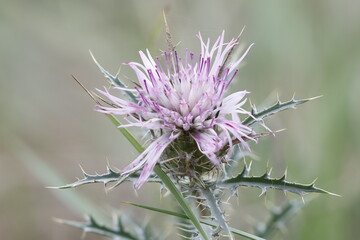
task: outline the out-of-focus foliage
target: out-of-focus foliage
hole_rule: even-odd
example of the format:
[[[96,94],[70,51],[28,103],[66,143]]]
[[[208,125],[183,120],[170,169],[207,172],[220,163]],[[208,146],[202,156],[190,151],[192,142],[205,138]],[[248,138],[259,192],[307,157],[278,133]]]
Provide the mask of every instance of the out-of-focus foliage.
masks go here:
[[[166,48],[161,22],[163,8],[167,10],[168,21],[174,36],[174,42],[181,41],[196,50],[198,42],[193,36],[199,31],[205,36],[215,38],[224,28],[229,36],[236,36],[246,24],[246,29],[242,37],[242,42],[256,42],[246,60],[247,64],[241,69],[233,88],[251,90],[251,101],[260,109],[276,100],[277,93],[283,99],[289,99],[295,92],[298,99],[321,95],[325,96],[296,111],[282,112],[270,120],[268,126],[274,130],[285,127],[287,131],[278,134],[275,138],[253,146],[254,153],[260,157],[253,175],[260,175],[267,166],[277,166],[275,176],[281,175],[287,166],[291,176],[290,181],[309,181],[318,176],[318,186],[344,196],[337,198],[321,195],[302,209],[300,214],[288,225],[291,230],[284,235],[280,234],[275,239],[355,239],[359,236],[360,208],[359,174],[360,112],[359,108],[360,72],[360,27],[359,2],[347,0],[343,1],[237,1],[145,1],[81,1],[59,0],[49,1],[1,0],[0,5],[0,78],[0,157],[1,161],[0,206],[1,215],[0,226],[1,237],[7,239],[79,239],[81,234],[78,230],[59,225],[49,220],[53,217],[82,220],[82,216],[76,215],[53,195],[53,190],[45,189],[43,184],[16,156],[23,150],[11,140],[13,134],[25,142],[37,153],[70,181],[81,174],[78,163],[91,173],[103,168],[107,161],[121,169],[137,155],[105,117],[92,111],[93,103],[70,78],[72,73],[90,88],[100,87],[104,84],[103,77],[91,60],[88,50],[92,51],[103,66],[114,76],[123,62],[138,60],[137,50],[148,48],[154,52]],[[284,198],[281,194],[268,194],[267,201],[259,201],[256,193],[245,189],[239,192],[242,219],[234,219],[232,226],[239,225],[244,230],[252,225],[253,220],[265,222],[270,216],[265,214],[266,205],[282,203]],[[120,201],[137,201],[130,187],[122,186],[105,194],[102,186],[93,186],[75,190],[89,196],[106,213],[119,206]],[[149,185],[138,192],[140,199],[146,199],[148,205],[156,206],[158,199],[158,189]],[[128,85],[134,77],[124,65],[119,73],[128,77]],[[141,210],[132,214],[145,215]],[[268,102],[258,102],[268,96]],[[88,234],[87,239],[99,238]],[[163,218],[156,222],[167,223]],[[183,49],[182,42],[177,48]]]

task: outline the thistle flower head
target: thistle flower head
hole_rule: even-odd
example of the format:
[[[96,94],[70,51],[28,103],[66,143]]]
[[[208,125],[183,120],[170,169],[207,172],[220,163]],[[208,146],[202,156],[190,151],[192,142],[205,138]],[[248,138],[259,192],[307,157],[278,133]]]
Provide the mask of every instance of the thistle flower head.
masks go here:
[[[233,151],[233,141],[237,140],[243,147],[249,150],[247,140],[251,139],[252,129],[242,124],[239,115],[250,115],[242,107],[246,100],[247,91],[239,91],[224,97],[227,89],[237,73],[237,68],[249,50],[251,45],[240,58],[232,63],[228,63],[229,54],[238,42],[234,39],[227,43],[224,42],[224,31],[211,47],[209,39],[205,43],[200,34],[198,35],[201,46],[201,54],[197,57],[186,49],[184,58],[179,57],[175,50],[164,52],[162,57],[153,58],[148,51],[139,53],[143,64],[134,62],[126,63],[135,71],[138,82],[133,89],[125,88],[118,88],[122,91],[132,91],[138,99],[134,102],[119,98],[106,91],[98,90],[113,103],[110,107],[98,106],[97,110],[104,113],[127,116],[129,123],[120,127],[136,126],[152,130],[154,139],[144,152],[137,157],[132,163],[125,168],[124,175],[142,169],[141,174],[136,184],[137,189],[147,180],[155,165],[163,155],[177,158],[177,167],[190,166],[193,173],[190,177],[198,176],[199,168],[205,161],[207,166],[217,166],[227,158]],[[197,160],[201,159],[201,165]],[[225,154],[223,148],[227,149]]]

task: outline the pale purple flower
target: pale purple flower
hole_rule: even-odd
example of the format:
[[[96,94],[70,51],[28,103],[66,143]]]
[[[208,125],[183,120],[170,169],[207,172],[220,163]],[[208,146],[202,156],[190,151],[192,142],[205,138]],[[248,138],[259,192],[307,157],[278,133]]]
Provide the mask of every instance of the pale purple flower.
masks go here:
[[[200,34],[198,35],[201,45],[201,54],[197,57],[186,49],[184,58],[179,58],[176,51],[164,52],[162,59],[158,57],[154,59],[146,49],[146,53],[140,51],[142,64],[133,62],[127,63],[135,72],[139,83],[134,89],[118,88],[123,91],[131,91],[138,97],[136,102],[132,102],[115,97],[107,91],[98,90],[112,102],[112,107],[98,106],[98,111],[103,113],[127,116],[129,123],[120,127],[127,127],[136,126],[149,129],[156,133],[153,141],[142,154],[137,157],[133,162],[124,169],[124,175],[142,169],[141,174],[136,184],[136,188],[140,187],[147,179],[167,147],[175,141],[179,136],[184,135],[194,139],[199,150],[205,156],[216,166],[224,160],[224,156],[218,156],[218,152],[228,146],[227,155],[231,155],[233,148],[233,141],[237,140],[246,149],[250,150],[246,141],[250,139],[251,129],[241,123],[239,114],[250,115],[242,107],[246,100],[247,91],[239,91],[224,97],[226,91],[238,71],[237,68],[250,49],[252,44],[239,59],[232,63],[226,61],[229,53],[238,42],[234,39],[227,43],[224,42],[224,31],[211,47],[210,41],[204,42]]]

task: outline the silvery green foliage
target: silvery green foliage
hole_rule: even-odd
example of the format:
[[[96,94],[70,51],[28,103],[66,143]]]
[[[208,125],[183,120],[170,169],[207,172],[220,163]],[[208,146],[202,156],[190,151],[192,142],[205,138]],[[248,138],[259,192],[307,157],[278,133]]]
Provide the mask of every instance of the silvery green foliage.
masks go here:
[[[148,224],[143,224],[139,223],[132,219],[127,216],[125,222],[119,215],[114,219],[114,223],[112,228],[99,224],[92,216],[88,216],[86,222],[68,221],[69,220],[56,219],[57,222],[78,228],[82,229],[86,233],[94,233],[108,237],[117,240],[160,240],[166,238],[159,236],[155,235]]]
[[[247,165],[245,164],[243,170],[235,176],[231,176],[230,170],[225,174],[218,175],[216,181],[212,179],[205,180],[203,185],[194,185],[190,186],[182,182],[178,182],[178,186],[186,197],[197,201],[199,205],[204,207],[203,212],[207,213],[203,216],[213,220],[219,226],[212,229],[211,233],[214,239],[226,236],[230,239],[234,239],[227,221],[228,217],[222,208],[223,202],[222,196],[226,190],[236,196],[238,187],[253,187],[261,189],[261,195],[271,188],[287,192],[291,192],[302,196],[308,193],[330,193],[322,189],[315,187],[314,182],[308,185],[287,181],[286,174],[278,178],[271,177],[269,170],[260,176],[251,176],[251,164]],[[111,187],[115,187],[125,182],[135,182],[139,176],[139,172],[128,175],[123,175],[119,172],[107,167],[107,171],[103,174],[98,174],[92,175],[83,171],[83,178],[73,183],[58,187],[59,189],[71,188],[90,183],[102,183],[105,185],[112,182],[116,184]],[[295,106],[308,101],[312,99],[298,100],[293,99],[284,103],[278,102],[274,105],[264,110],[258,112],[253,109],[252,113],[253,119],[243,121],[248,125],[252,125],[266,117],[278,112]],[[67,221],[63,223],[82,228],[86,231],[95,232],[109,236],[110,232],[102,231],[94,221],[92,220],[85,224],[76,223]],[[177,227],[188,234],[182,236],[191,239],[200,239],[198,232],[190,225],[183,223],[179,223]],[[148,182],[153,182],[162,183],[154,174],[148,180]],[[239,152],[235,152],[233,156],[238,156]],[[237,163],[241,159],[234,159]],[[265,236],[259,232],[259,236]],[[226,164],[224,168],[229,167]],[[264,230],[265,233],[270,230]],[[286,208],[285,210],[291,210]]]
[[[108,166],[107,165],[107,169],[106,173],[100,174],[96,174],[92,175],[87,173],[81,168],[81,169],[83,173],[83,178],[78,180],[78,181],[65,185],[57,187],[55,188],[61,189],[74,188],[85,184],[94,183],[102,183],[106,186],[110,183],[115,182],[115,185],[110,188],[113,188],[119,185],[123,182],[126,181],[135,182],[139,176],[139,173],[135,173],[126,175],[122,175],[121,172],[113,170],[113,169]],[[153,175],[149,177],[149,182],[162,182],[154,175]]]
[[[251,176],[250,173],[251,168],[251,164],[248,166],[245,165],[243,170],[240,174],[235,177],[231,178],[227,178],[217,183],[217,186],[232,190],[232,192],[236,192],[237,187],[243,186],[244,187],[256,187],[261,189],[261,196],[270,188],[281,190],[285,192],[291,192],[302,196],[308,193],[324,193],[333,194],[322,189],[315,187],[315,181],[307,185],[305,184],[301,184],[293,182],[286,181],[286,172],[282,177],[278,178],[274,178],[270,177],[270,171],[265,172],[262,176]]]
[[[115,87],[126,88],[126,85],[118,78],[118,74],[117,74],[114,76],[111,74],[100,65],[95,58],[91,52],[90,53],[92,58],[95,63],[99,69],[103,74],[105,78],[109,81],[111,85]],[[128,91],[123,91],[124,95],[126,95],[129,99],[130,100],[134,102],[136,101],[136,99],[135,95]]]
[[[243,90],[225,97],[223,90],[227,89],[237,72],[236,68],[248,52],[252,45],[246,51],[239,60],[232,64],[228,64],[228,59],[239,40],[234,38],[228,43],[224,43],[224,32],[211,49],[208,41],[206,44],[199,33],[199,38],[202,46],[199,63],[184,64],[172,45],[169,52],[164,52],[166,65],[164,72],[158,57],[159,67],[149,52],[139,52],[144,64],[128,63],[136,72],[139,82],[134,89],[129,89],[119,80],[118,75],[114,76],[107,71],[93,58],[100,70],[114,87],[121,90],[128,100],[121,99],[109,93],[107,89],[97,91],[110,101],[94,95],[108,105],[104,106],[98,102],[97,111],[110,115],[126,116],[129,123],[118,127],[138,126],[149,129],[153,138],[151,144],[122,172],[107,167],[106,173],[93,175],[83,172],[83,177],[76,182],[58,187],[59,189],[73,188],[81,185],[93,183],[113,184],[112,189],[125,182],[132,182],[137,190],[146,182],[160,183],[162,189],[167,189],[153,171],[155,166],[160,167],[166,173],[190,204],[199,210],[199,216],[210,220],[205,229],[213,239],[234,239],[234,232],[242,232],[229,226],[229,216],[224,210],[224,196],[229,193],[237,197],[238,187],[255,187],[261,190],[261,195],[272,189],[298,194],[300,198],[309,193],[331,193],[316,187],[313,182],[309,185],[287,181],[286,174],[278,178],[271,177],[270,170],[259,176],[251,176],[251,164],[245,164],[241,173],[232,173],[233,165],[241,162],[242,158],[236,150],[238,145],[245,149],[250,150],[248,143],[273,132],[255,134],[252,128],[253,124],[260,124],[269,130],[264,123],[264,119],[281,111],[293,108],[316,98],[297,100],[293,99],[284,102],[278,101],[271,106],[259,111],[252,104],[250,113],[242,108],[246,100],[242,99],[249,93]],[[90,217],[88,222],[84,223],[61,221],[63,223],[83,229],[87,232],[94,232],[115,239],[159,239],[141,232],[128,230],[122,226],[121,220],[114,230],[100,225]],[[190,225],[186,220],[177,224],[182,233],[183,238],[194,239],[202,239],[203,229]],[[270,219],[268,226],[258,232],[259,236],[264,236],[278,224],[283,223],[283,217],[289,213],[293,206],[292,205]],[[263,239],[252,234],[239,234],[249,239]],[[189,105],[199,107],[193,116]],[[186,59],[194,59],[194,54],[186,52]],[[246,115],[245,121],[241,121],[238,115]],[[138,227],[140,224],[134,223],[126,226]],[[174,216],[165,210],[162,213]],[[231,115],[232,120],[230,121],[227,115]],[[247,152],[242,149],[241,154]],[[218,99],[213,101],[208,99]]]
[[[256,108],[254,104],[252,107],[251,114],[248,118],[243,121],[243,124],[250,126],[257,122],[262,122],[263,120],[264,119],[281,111],[283,111],[291,108],[295,108],[299,105],[309,101],[312,100],[319,98],[320,97],[315,97],[313,98],[303,99],[299,100],[295,100],[294,98],[288,101],[284,102],[282,102],[279,100],[273,105],[260,111],[259,112]]]
[[[260,223],[255,226],[255,231],[257,236],[265,238],[268,238],[274,235],[277,230],[283,230],[285,227],[286,222],[290,218],[294,216],[301,208],[305,206],[305,202],[300,200],[294,200],[287,202],[284,206],[280,207],[275,207],[271,210],[271,214],[267,222],[265,223]]]

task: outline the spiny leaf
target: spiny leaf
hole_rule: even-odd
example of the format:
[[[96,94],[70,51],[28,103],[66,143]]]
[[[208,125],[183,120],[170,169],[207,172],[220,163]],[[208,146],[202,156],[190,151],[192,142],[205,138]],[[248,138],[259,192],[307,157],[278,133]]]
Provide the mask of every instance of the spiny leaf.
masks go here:
[[[314,182],[308,185],[291,182],[287,182],[285,173],[283,177],[277,178],[271,178],[269,172],[267,172],[261,176],[249,176],[250,170],[251,165],[244,167],[243,171],[237,176],[233,178],[227,179],[223,181],[218,183],[218,186],[225,187],[233,190],[240,186],[253,187],[259,187],[262,191],[261,195],[265,193],[268,188],[272,188],[281,190],[285,192],[292,192],[301,195],[301,196],[311,192],[320,193],[325,193],[333,195],[338,196],[337,194],[331,193],[322,189],[315,187]]]
[[[185,219],[189,219],[189,217],[184,214],[179,213],[167,210],[162,209],[134,203],[130,202],[123,202],[137,207],[138,207],[153,211],[169,215]],[[229,227],[229,230],[233,233],[239,236],[254,240],[265,240],[262,238],[243,231],[233,228]],[[206,220],[200,220],[201,223],[209,226],[216,227],[217,227],[217,224]]]
[[[90,54],[93,60],[99,69],[114,87],[115,86],[122,88],[127,88],[127,86],[119,80],[118,75],[118,74],[115,76],[112,75],[101,66],[97,61],[91,51],[90,50]],[[134,102],[136,102],[136,98],[134,94],[132,92],[128,91],[121,91],[124,93]]]
[[[107,167],[107,172],[103,174],[97,174],[93,175],[87,174],[82,168],[83,176],[84,178],[72,183],[65,185],[57,187],[54,188],[62,189],[73,188],[82,185],[92,183],[104,183],[105,185],[109,183],[110,182],[119,181],[121,177],[121,174],[113,170],[109,167]]]
[[[294,108],[298,105],[302,104],[311,100],[317,99],[318,98],[322,96],[317,96],[319,97],[307,98],[309,99],[295,100],[294,98],[289,101],[285,102],[282,102],[279,100],[273,105],[261,111],[257,111],[256,107],[254,105],[252,106],[251,115],[243,121],[243,124],[249,126],[257,122],[260,122],[265,118],[276,113],[290,108]]]
[[[112,229],[107,227],[103,225],[98,224],[90,215],[87,222],[67,221],[69,220],[56,219],[57,222],[64,224],[82,229],[85,232],[91,232],[110,237],[114,239],[131,240],[138,240],[141,239],[135,236],[131,233],[127,231],[123,228],[121,223],[117,225],[116,229]],[[119,221],[121,222],[120,218]]]
[[[258,225],[256,228],[256,232],[258,236],[265,237],[263,238],[268,237],[272,234],[278,229],[279,229],[284,226],[285,223],[287,219],[291,217],[301,209],[301,208],[306,205],[301,201],[297,200],[289,201],[286,205],[281,208],[274,209],[271,211],[271,215],[270,218],[266,224],[262,225]]]
[[[121,184],[122,182],[127,181],[135,182],[138,178],[140,174],[137,172],[134,173],[129,175],[123,175],[119,172],[114,171],[114,170],[109,167],[107,167],[107,172],[103,174],[99,174],[91,175],[87,173],[82,169],[83,175],[83,179],[81,179],[75,182],[65,185],[57,187],[52,187],[50,188],[62,189],[73,188],[81,185],[93,183],[102,183],[106,186],[108,183],[112,182],[116,182],[116,184],[112,187],[115,187]],[[147,180],[150,182],[161,182],[160,179],[154,176],[149,176],[151,177]]]
[[[213,217],[216,219],[219,225],[228,235],[229,239],[233,240],[233,237],[231,233],[230,229],[226,220],[225,219],[223,211],[220,207],[216,198],[215,197],[213,192],[208,188],[202,188],[201,191],[202,195],[206,198],[208,205],[207,205],[209,208]]]

